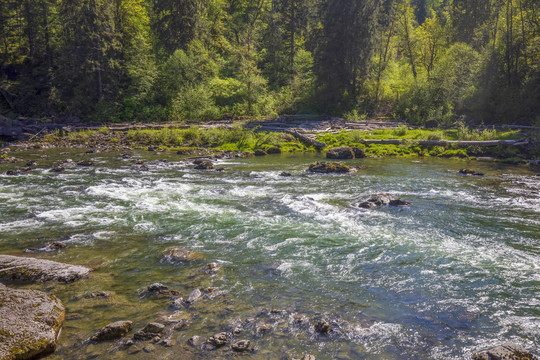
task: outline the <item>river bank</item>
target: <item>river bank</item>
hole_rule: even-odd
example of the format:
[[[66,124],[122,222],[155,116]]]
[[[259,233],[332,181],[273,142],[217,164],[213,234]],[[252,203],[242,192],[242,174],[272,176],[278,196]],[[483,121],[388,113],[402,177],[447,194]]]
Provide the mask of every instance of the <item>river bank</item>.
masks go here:
[[[387,129],[326,131],[306,133],[299,130],[285,132],[273,131],[262,131],[246,128],[240,125],[227,124],[227,127],[210,127],[192,126],[188,128],[159,128],[141,129],[131,128],[124,130],[116,128],[103,127],[96,130],[82,130],[68,133],[61,131],[45,134],[38,134],[25,141],[12,143],[1,151],[0,162],[16,162],[16,158],[8,154],[9,149],[65,149],[69,148],[86,149],[88,155],[103,152],[119,152],[130,155],[134,150],[161,153],[176,153],[180,155],[236,157],[282,153],[319,153],[324,156],[333,149],[345,146],[358,149],[367,157],[434,157],[490,160],[513,164],[537,164],[540,152],[539,139],[537,134],[514,130],[469,129],[463,126],[453,129],[411,129],[403,125]]]

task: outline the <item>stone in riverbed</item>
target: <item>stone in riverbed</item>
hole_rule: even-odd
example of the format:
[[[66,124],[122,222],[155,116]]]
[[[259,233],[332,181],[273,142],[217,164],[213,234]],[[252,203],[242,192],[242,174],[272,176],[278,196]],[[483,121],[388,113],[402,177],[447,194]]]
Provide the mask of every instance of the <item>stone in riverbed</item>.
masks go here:
[[[315,324],[315,331],[322,334],[328,333],[331,329],[330,325],[326,320],[322,319]]]
[[[501,345],[479,353],[473,354],[472,357],[473,360],[537,360],[539,359],[530,352],[518,345],[513,343],[506,343]]]
[[[308,171],[315,173],[348,173],[356,171],[354,168],[338,162],[318,162],[309,166]]]
[[[35,290],[20,290],[12,289],[0,284],[0,359],[31,359],[43,356],[54,351],[56,347],[56,341],[65,318],[65,308],[59,299],[54,296]]]
[[[82,266],[71,265],[47,260],[38,259],[23,257],[19,257],[7,255],[0,255],[0,280],[15,283],[43,282],[52,281],[57,281],[67,283],[75,281],[89,276],[90,269]]]
[[[207,340],[207,343],[214,346],[215,347],[221,347],[227,344],[228,342],[227,334],[224,332],[222,332],[214,335]]]
[[[166,261],[177,264],[178,263],[184,263],[201,260],[205,258],[203,254],[179,247],[172,247],[174,248],[169,248],[165,250],[163,254]]]
[[[188,344],[195,347],[199,345],[200,345],[201,341],[200,336],[194,335],[196,336],[192,336],[188,341]]]
[[[371,196],[357,205],[361,208],[368,209],[372,209],[381,206],[407,206],[412,204],[399,198],[393,196],[389,194],[376,194]]]
[[[185,302],[186,302],[187,305],[190,305],[198,301],[202,298],[202,294],[200,290],[198,289],[194,289],[196,290],[193,290]]]
[[[261,149],[257,149],[256,151],[255,149],[254,155],[257,156],[263,156],[267,155],[267,152]]]
[[[96,291],[98,292],[93,292],[85,295],[84,297],[88,299],[105,299],[111,297],[111,294],[107,292],[103,291]]]
[[[166,327],[162,324],[158,323],[149,323],[142,329],[136,332],[133,337],[137,340],[149,340],[158,337],[160,337]]]
[[[199,170],[210,170],[214,168],[214,166],[212,162],[210,161],[204,161],[194,167],[194,169]]]
[[[459,174],[462,175],[482,176],[485,174],[477,172],[471,169],[461,169],[460,171],[459,169]]]
[[[89,339],[92,341],[99,342],[113,340],[121,338],[125,336],[132,328],[132,321],[118,321],[107,325],[103,327],[95,334]]]
[[[248,340],[239,340],[232,344],[231,347],[234,351],[239,352],[244,352],[249,351],[250,347],[250,341]]]

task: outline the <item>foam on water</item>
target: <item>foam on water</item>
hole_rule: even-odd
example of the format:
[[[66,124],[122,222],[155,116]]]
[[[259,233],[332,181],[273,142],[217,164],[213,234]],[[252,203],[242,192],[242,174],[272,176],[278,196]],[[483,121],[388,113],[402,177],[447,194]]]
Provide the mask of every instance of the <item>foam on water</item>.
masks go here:
[[[16,248],[19,234],[31,237],[33,233],[70,234],[67,242],[96,257],[101,246],[119,246],[118,260],[111,255],[104,262],[104,270],[124,261],[138,289],[149,280],[142,269],[147,269],[157,281],[179,282],[178,271],[159,261],[159,255],[166,246],[177,245],[205,253],[210,261],[220,262],[227,274],[214,281],[240,302],[250,299],[264,306],[303,307],[353,321],[360,313],[374,320],[370,326],[353,326],[337,347],[353,355],[359,345],[368,353],[390,358],[395,354],[400,358],[460,359],[495,338],[529,342],[540,341],[537,294],[540,289],[539,217],[540,207],[539,180],[519,175],[479,178],[457,176],[457,170],[450,172],[439,163],[407,164],[405,160],[389,160],[350,176],[303,176],[303,169],[315,159],[299,159],[282,168],[296,176],[280,177],[281,169],[274,163],[260,163],[255,159],[221,163],[227,172],[197,172],[185,163],[147,162],[150,171],[141,173],[126,166],[94,172],[77,168],[53,177],[48,174],[6,178],[0,188],[0,219],[0,245]],[[412,207],[365,210],[357,207],[361,199],[384,191],[413,202]],[[71,250],[64,257],[67,262],[75,251]],[[24,179],[24,192],[19,182]]]

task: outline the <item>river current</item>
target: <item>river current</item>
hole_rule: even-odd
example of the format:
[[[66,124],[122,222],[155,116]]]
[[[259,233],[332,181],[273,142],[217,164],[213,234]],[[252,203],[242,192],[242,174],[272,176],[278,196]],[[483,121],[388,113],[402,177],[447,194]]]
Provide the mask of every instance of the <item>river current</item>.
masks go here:
[[[195,334],[204,339],[242,323],[245,331],[236,337],[248,339],[259,350],[241,357],[256,359],[286,359],[312,353],[318,359],[466,359],[474,352],[511,340],[538,354],[540,339],[540,177],[527,169],[491,163],[417,158],[352,160],[347,163],[364,168],[351,175],[309,175],[305,171],[309,164],[322,159],[315,155],[274,155],[266,157],[221,161],[215,166],[225,171],[198,171],[178,156],[144,152],[135,156],[146,159],[147,169],[115,154],[84,155],[73,149],[67,155],[57,151],[24,153],[15,156],[38,160],[38,167],[29,174],[14,176],[3,175],[10,165],[0,165],[0,252],[95,267],[89,279],[66,285],[26,286],[55,293],[67,306],[66,320],[57,351],[50,359],[213,359],[234,357],[228,347],[208,352],[185,344]],[[150,321],[187,320],[188,326],[172,334],[169,346],[138,344],[123,350],[116,343],[90,344],[85,341],[100,327],[115,320],[132,320],[136,331]],[[217,287],[223,294],[181,310],[171,310],[169,298],[149,296],[142,290],[158,281],[187,295],[195,288]],[[386,207],[367,211],[357,206],[361,200],[378,193],[390,193],[413,203],[410,207]],[[162,252],[173,245],[204,253],[206,260],[179,266],[163,261]],[[61,174],[47,172],[53,162],[69,157],[76,160],[93,156],[96,167],[69,167]],[[324,317],[335,330],[324,336],[297,320],[303,317],[312,323]],[[61,241],[69,246],[59,251],[24,253],[27,248],[38,248],[50,241]],[[485,173],[484,177],[459,176],[458,169],[468,167]],[[218,263],[222,270],[211,276],[199,270],[210,262]],[[113,295],[107,299],[86,299],[85,293],[105,290]],[[272,328],[261,334],[251,324],[266,323]],[[279,176],[285,170],[291,177]]]

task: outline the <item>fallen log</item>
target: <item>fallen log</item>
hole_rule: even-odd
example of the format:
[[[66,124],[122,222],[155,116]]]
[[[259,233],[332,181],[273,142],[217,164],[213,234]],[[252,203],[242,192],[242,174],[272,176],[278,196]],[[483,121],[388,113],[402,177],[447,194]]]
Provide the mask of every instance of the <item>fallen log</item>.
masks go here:
[[[300,133],[295,129],[291,130],[287,130],[283,131],[303,141],[312,145],[317,148],[323,148],[327,146],[326,144],[318,141],[313,138],[312,138]]]

